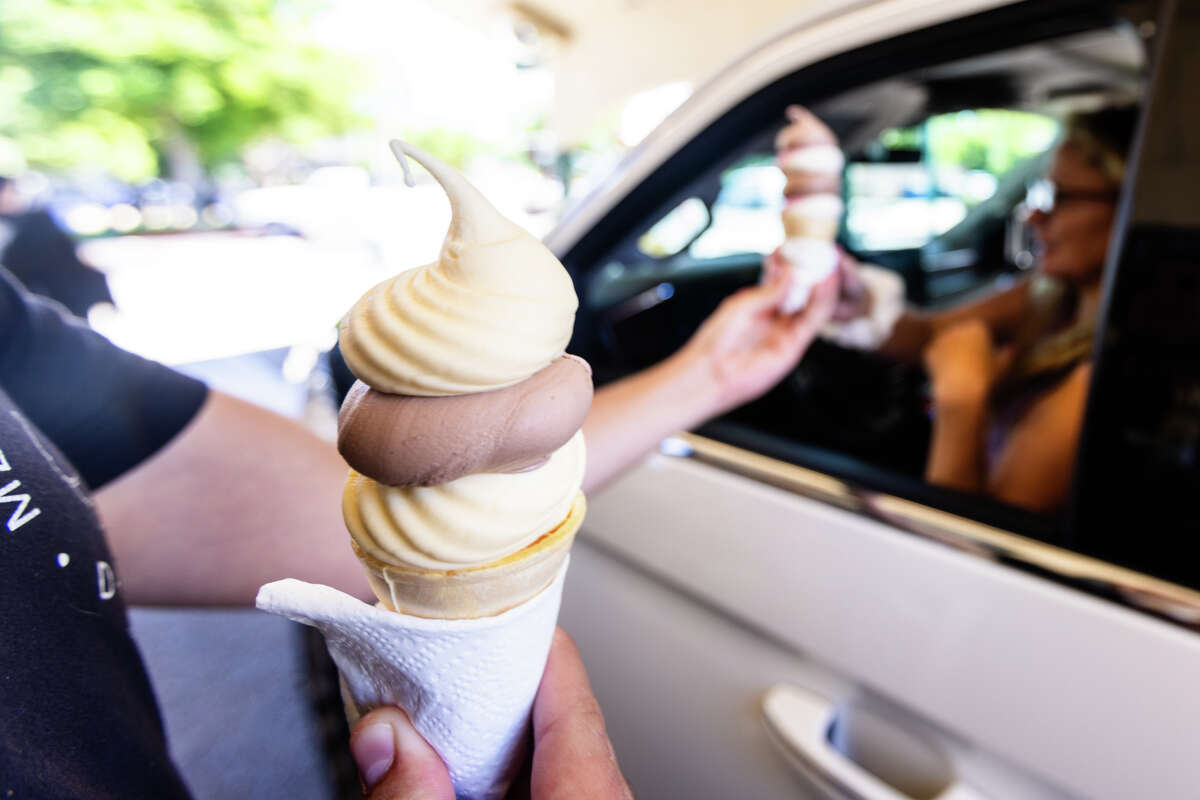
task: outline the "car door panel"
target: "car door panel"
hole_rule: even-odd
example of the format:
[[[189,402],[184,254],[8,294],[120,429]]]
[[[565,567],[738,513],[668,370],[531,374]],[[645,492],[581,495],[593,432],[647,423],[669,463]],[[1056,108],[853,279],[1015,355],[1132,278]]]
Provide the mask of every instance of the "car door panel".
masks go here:
[[[1186,797],[1200,781],[1200,764],[1191,755],[1200,736],[1200,694],[1193,689],[1200,671],[1200,639],[1186,631],[1001,565],[897,530],[879,521],[684,457],[657,454],[591,499],[585,535],[658,578],[735,617],[747,626],[818,658],[847,679],[861,683],[1008,760],[1061,783],[1067,790],[1094,797]]]
[[[838,701],[881,708],[906,731],[918,734],[950,759],[957,773],[986,797],[1008,800],[1065,800],[1070,796],[979,749],[935,729],[912,714],[880,700],[811,656],[751,630],[742,622],[669,585],[586,531],[574,547],[559,623],[575,638],[587,667],[620,764],[637,797],[647,800],[672,798],[762,800],[790,800],[838,797],[798,772],[772,742],[764,724],[762,705],[765,692],[774,685],[795,686]]]

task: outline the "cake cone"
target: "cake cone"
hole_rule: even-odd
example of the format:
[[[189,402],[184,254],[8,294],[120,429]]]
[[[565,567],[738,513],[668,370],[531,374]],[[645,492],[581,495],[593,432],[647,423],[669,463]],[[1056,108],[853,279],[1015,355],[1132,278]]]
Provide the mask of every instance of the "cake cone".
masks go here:
[[[816,239],[831,242],[835,240],[838,232],[843,206],[841,199],[838,195],[830,193],[814,193],[789,197],[784,206],[782,217],[786,238],[791,239],[797,238]]]
[[[365,570],[372,589],[382,605],[389,610],[421,617],[443,619],[467,619],[491,616],[502,613],[534,597],[551,583],[566,560],[572,543],[586,512],[585,497],[580,493],[576,498],[566,519],[550,531],[518,552],[489,564],[458,570],[422,570],[402,565],[386,563],[366,552],[352,539],[353,547]],[[348,504],[346,514],[357,515],[358,509]]]

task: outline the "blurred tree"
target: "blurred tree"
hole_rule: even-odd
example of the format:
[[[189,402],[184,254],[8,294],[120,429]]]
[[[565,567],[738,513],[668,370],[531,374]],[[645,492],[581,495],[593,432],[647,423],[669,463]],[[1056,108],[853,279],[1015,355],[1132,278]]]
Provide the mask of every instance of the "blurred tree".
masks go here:
[[[1017,162],[1042,153],[1054,143],[1060,127],[1055,119],[1038,113],[1006,109],[977,109],[932,116],[925,123],[925,137],[931,163],[937,165],[949,164],[988,172],[996,176],[1005,175]]]
[[[349,102],[362,70],[347,57],[317,45],[305,33],[305,23],[318,6],[311,0],[1,0],[0,5],[0,152],[20,153],[30,166],[58,169],[85,166],[102,168],[130,182],[163,174],[194,181],[200,171],[235,160],[244,144],[270,135],[297,142],[347,130],[360,122]]]
[[[409,129],[404,132],[404,139],[439,158],[447,163],[460,169],[465,169],[472,159],[491,150],[485,142],[469,133],[442,127],[432,127],[421,129]]]

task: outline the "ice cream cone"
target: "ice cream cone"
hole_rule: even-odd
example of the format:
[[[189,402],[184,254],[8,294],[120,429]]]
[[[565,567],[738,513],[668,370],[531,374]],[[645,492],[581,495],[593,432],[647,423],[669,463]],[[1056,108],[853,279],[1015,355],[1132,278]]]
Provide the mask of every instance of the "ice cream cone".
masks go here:
[[[353,548],[362,563],[373,591],[386,609],[411,615],[439,619],[466,619],[493,616],[519,605],[542,591],[554,578],[568,554],[575,535],[586,513],[586,502],[581,492],[576,497],[567,516],[559,525],[516,553],[485,565],[455,570],[425,570],[384,562],[366,552],[352,539]],[[350,505],[348,513],[357,513],[356,508]]]
[[[357,620],[353,630],[340,626],[337,640],[329,639],[333,616],[319,622],[344,680],[346,705],[351,717],[384,703],[398,703],[447,763],[458,797],[502,798],[521,758],[532,703],[549,649],[570,548],[587,508],[581,488],[586,460],[581,426],[592,398],[591,371],[583,361],[565,356],[578,303],[569,273],[544,245],[503,217],[456,171],[420,149],[395,141],[392,146],[407,171],[410,157],[427,168],[449,196],[453,218],[437,260],[384,281],[362,297],[344,318],[338,337],[348,365],[362,383],[339,415],[339,445],[352,467],[343,496],[343,513],[353,546],[379,604],[345,610]]]
[[[785,210],[783,217],[783,222],[785,233],[787,239],[816,239],[826,241],[833,241],[836,237],[839,227],[839,220],[834,218],[806,215],[802,213],[789,213]]]
[[[776,138],[777,163],[786,180],[784,193],[786,200],[781,216],[786,239],[776,255],[789,269],[792,281],[781,308],[784,313],[794,313],[805,307],[814,287],[836,270],[839,256],[835,243],[844,206],[840,194],[840,182],[844,159],[833,132],[818,118],[802,107],[792,106],[785,111],[789,124],[780,131]]]
[[[831,193],[816,193],[788,198],[781,215],[787,239],[817,239],[831,242],[836,238],[843,209],[843,202],[838,195]]]

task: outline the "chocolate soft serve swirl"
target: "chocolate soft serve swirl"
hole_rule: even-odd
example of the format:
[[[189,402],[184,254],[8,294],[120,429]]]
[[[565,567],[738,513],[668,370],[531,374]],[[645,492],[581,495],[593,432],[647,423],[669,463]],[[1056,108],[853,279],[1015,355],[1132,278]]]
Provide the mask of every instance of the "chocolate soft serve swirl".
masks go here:
[[[443,397],[420,397],[382,393],[357,380],[346,396],[339,414],[338,449],[352,468],[380,483],[397,487],[431,486],[480,472],[521,472],[539,467],[581,427],[590,405],[593,389],[590,366],[581,358],[565,354],[529,378],[511,386],[489,392]]]
[[[591,375],[585,361],[563,353],[572,330],[577,301],[569,275],[543,244],[499,214],[462,176],[427,153],[403,142],[391,144],[408,175],[407,155],[425,166],[448,194],[453,217],[437,261],[403,273],[372,288],[347,314],[338,337],[347,363],[360,380],[347,399],[339,419],[339,447],[352,468],[343,497],[343,515],[361,558],[406,570],[456,572],[478,568],[512,557],[581,512],[585,449],[580,429],[591,400]]]

